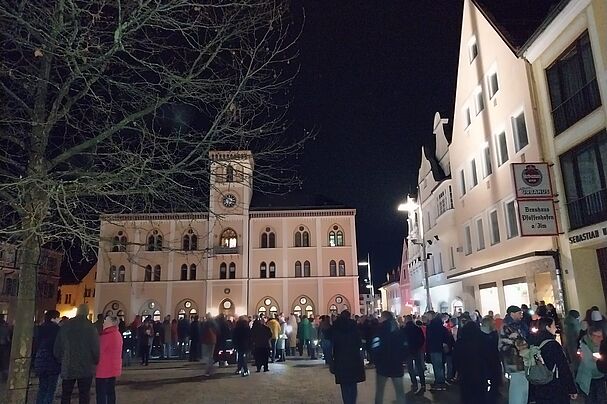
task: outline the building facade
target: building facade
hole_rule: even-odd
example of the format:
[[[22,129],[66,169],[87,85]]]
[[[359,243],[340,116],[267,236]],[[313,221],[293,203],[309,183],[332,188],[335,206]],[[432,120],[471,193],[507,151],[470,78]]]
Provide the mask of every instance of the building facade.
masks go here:
[[[558,243],[564,276],[565,294],[568,306],[583,311],[596,304],[605,312],[607,291],[607,132],[607,108],[604,103],[607,98],[607,3],[602,0],[563,1],[564,6],[547,21],[520,53],[531,65],[537,104],[538,119],[546,161],[553,165],[552,171],[556,188],[562,231]]]
[[[58,285],[59,281],[60,269],[63,256],[61,253],[47,249],[41,249],[38,265],[36,299],[35,322],[43,319],[44,312],[50,309],[54,309],[57,301]],[[19,251],[13,245],[2,243],[0,246],[0,267],[2,272],[0,290],[0,315],[4,315],[9,322],[13,321],[17,318],[16,311],[16,306],[19,287]]]
[[[257,206],[253,202],[252,181],[254,162],[251,152],[210,152],[211,161],[209,213],[175,214],[108,215],[102,217],[96,288],[95,311],[99,313],[122,312],[128,320],[136,315],[151,316],[157,319],[165,316],[180,317],[209,312],[214,315],[221,313],[231,316],[259,313],[293,313],[315,315],[345,310],[359,311],[355,216],[355,210],[334,204],[309,204]]]
[[[96,264],[89,271],[81,280],[76,279],[69,281],[62,281],[59,287],[57,298],[56,310],[60,313],[61,316],[66,316],[70,318],[75,316],[78,306],[82,304],[87,304],[89,308],[89,313],[88,318],[93,321],[97,320],[94,314],[95,299]],[[117,316],[122,313],[116,313]]]

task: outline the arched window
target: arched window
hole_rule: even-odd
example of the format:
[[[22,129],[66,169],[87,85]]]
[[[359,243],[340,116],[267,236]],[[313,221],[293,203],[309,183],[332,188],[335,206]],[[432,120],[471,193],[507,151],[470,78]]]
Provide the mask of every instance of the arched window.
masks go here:
[[[295,300],[292,306],[293,308],[293,313],[300,315],[304,314],[309,317],[314,315],[315,312],[314,305],[310,298],[304,295],[305,296],[301,296]]]
[[[112,265],[111,267],[110,265],[109,276],[109,282],[117,282],[117,270],[116,266]]]
[[[153,230],[151,234],[148,236],[147,251],[161,251],[162,249],[163,238],[161,234],[157,230]]]
[[[231,262],[229,266],[229,279],[235,279],[236,275],[236,267],[234,262]]]
[[[183,264],[181,267],[180,280],[187,280],[187,276],[188,268],[186,264]]]
[[[230,165],[229,164],[226,168],[226,182],[234,182],[234,168]]]
[[[161,269],[160,265],[156,265],[154,268],[153,279],[155,281],[160,281],[161,275]]]
[[[266,227],[265,232],[261,234],[261,248],[275,248],[276,246],[276,237],[274,231],[273,233],[270,227]]]
[[[118,282],[125,282],[125,275],[126,271],[125,266],[121,265],[118,269]]]
[[[226,263],[222,263],[220,266],[220,279],[226,279],[227,277],[227,267]]]
[[[345,262],[342,260],[339,261],[339,266],[338,268],[339,272],[339,276],[344,276],[346,275]]]
[[[308,231],[304,231],[303,233],[302,231],[302,246],[304,247],[308,247],[310,246],[309,233]]]
[[[309,233],[304,226],[299,226],[295,234],[295,247],[309,247],[310,245],[310,240]]]
[[[343,231],[339,230],[338,230],[336,235],[337,237],[337,241],[336,239],[337,245],[338,246],[344,246],[344,236]]]
[[[330,231],[329,234],[329,246],[334,247],[332,246],[336,246],[336,235],[334,231]]]
[[[144,281],[151,281],[152,279],[152,269],[151,265],[147,265],[145,268],[144,279]]]
[[[260,301],[257,305],[257,314],[263,314],[264,316],[269,315],[269,317],[272,317],[279,312],[279,306],[275,299],[271,297],[267,296]]]
[[[261,236],[261,248],[268,248],[268,234],[264,232]]]
[[[269,267],[269,277],[271,278],[275,278],[276,276],[276,266],[274,262],[270,262]]]
[[[300,261],[296,261],[295,264],[295,277],[302,277],[302,266]]]
[[[311,275],[310,263],[309,261],[305,261],[304,264],[304,277],[310,277]]]
[[[349,310],[351,306],[348,300],[342,295],[334,295],[329,301],[328,310],[330,313],[334,313],[338,314],[344,310]]]
[[[197,274],[197,268],[196,264],[191,264],[190,267],[190,280],[196,280]]]
[[[333,260],[331,260],[330,263],[330,276],[333,277],[337,276],[337,266],[335,261]]]
[[[267,276],[267,266],[265,262],[262,262],[260,265],[260,278],[266,278]]]
[[[221,247],[228,248],[236,248],[237,246],[237,235],[235,231],[231,229],[225,229],[221,235]]]
[[[197,250],[197,236],[191,228],[183,235],[182,248],[185,251],[193,251]]]
[[[127,238],[123,231],[119,231],[113,239],[111,252],[126,252]]]

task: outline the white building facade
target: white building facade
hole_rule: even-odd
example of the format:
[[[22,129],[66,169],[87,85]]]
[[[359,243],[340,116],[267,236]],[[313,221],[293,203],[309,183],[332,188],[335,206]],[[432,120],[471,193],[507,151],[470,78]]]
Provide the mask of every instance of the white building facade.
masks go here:
[[[210,212],[194,213],[107,215],[101,218],[101,240],[98,256],[95,307],[96,313],[114,313],[132,321],[135,315],[152,316],[157,320],[167,315],[177,318],[209,312],[214,315],[222,313],[226,315],[289,313],[315,315],[340,312],[345,309],[359,312],[355,219],[355,210],[338,205],[278,206],[251,206],[252,192],[253,157],[249,151],[234,152],[211,152],[211,167]]]

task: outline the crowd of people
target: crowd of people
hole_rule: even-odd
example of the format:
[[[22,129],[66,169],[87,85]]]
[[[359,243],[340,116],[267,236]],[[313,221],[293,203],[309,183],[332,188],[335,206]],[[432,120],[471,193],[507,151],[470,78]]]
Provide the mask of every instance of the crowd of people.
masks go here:
[[[270,363],[287,361],[296,356],[312,360],[321,359],[334,375],[345,404],[356,403],[358,383],[365,381],[365,369],[374,368],[376,373],[375,404],[383,403],[385,386],[389,380],[394,386],[397,402],[405,403],[404,372],[408,371],[414,395],[423,395],[426,390],[444,391],[457,382],[462,403],[494,404],[500,401],[500,395],[507,394],[509,404],[563,404],[580,397],[588,404],[607,403],[607,319],[596,306],[588,309],[583,317],[575,310],[570,310],[564,318],[560,317],[553,305],[540,302],[532,309],[525,305],[508,307],[505,317],[489,312],[483,317],[479,311],[450,314],[429,311],[421,315],[396,316],[386,310],[379,316],[353,316],[346,310],[338,314],[319,316],[275,313],[268,317],[262,315],[244,316],[234,319],[223,315],[173,319],[167,316],[162,321],[138,316],[128,325],[121,318],[99,315],[94,323],[88,320],[88,306],[80,306],[74,319],[60,318],[58,311],[50,310],[35,331],[33,368],[40,382],[36,403],[52,403],[58,382],[61,377],[61,403],[69,403],[74,387],[77,383],[80,403],[88,403],[94,377],[97,403],[116,403],[115,384],[123,366],[128,366],[135,356],[146,367],[151,360],[179,359],[202,363],[204,375],[211,378],[217,366],[236,365],[235,374],[249,377],[249,363],[258,372],[270,372]],[[8,325],[0,318],[0,360],[6,356],[11,338]],[[425,383],[431,367],[433,384]]]
[[[581,397],[588,404],[607,403],[606,375],[607,371],[607,320],[597,307],[589,308],[582,319],[578,311],[572,309],[563,320],[552,305],[539,302],[533,310],[525,305],[508,307],[505,319],[490,312],[483,317],[479,311],[459,313],[452,315],[430,311],[420,316],[395,317],[391,312],[384,311],[378,319],[371,317],[350,318],[350,313],[344,312],[332,324],[326,333],[331,339],[335,380],[341,387],[344,404],[356,403],[356,384],[365,380],[365,358],[376,371],[375,404],[383,403],[385,384],[390,378],[395,387],[397,402],[405,403],[405,392],[402,378],[406,367],[411,379],[413,395],[422,395],[426,390],[426,364],[431,365],[434,383],[429,386],[431,391],[444,391],[457,382],[462,403],[491,404],[501,402],[500,395],[507,394],[509,404],[564,404]],[[503,380],[509,380],[506,394]]]

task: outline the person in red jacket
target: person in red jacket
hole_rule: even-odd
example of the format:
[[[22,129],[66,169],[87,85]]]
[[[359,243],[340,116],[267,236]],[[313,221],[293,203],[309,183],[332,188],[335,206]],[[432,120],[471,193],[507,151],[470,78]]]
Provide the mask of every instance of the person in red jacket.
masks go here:
[[[96,372],[96,388],[97,404],[115,404],[116,400],[115,387],[116,379],[121,373],[122,361],[121,357],[122,353],[122,337],[118,329],[119,320],[115,317],[108,316],[104,319],[103,326],[103,330],[100,336],[100,357]]]

